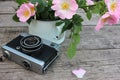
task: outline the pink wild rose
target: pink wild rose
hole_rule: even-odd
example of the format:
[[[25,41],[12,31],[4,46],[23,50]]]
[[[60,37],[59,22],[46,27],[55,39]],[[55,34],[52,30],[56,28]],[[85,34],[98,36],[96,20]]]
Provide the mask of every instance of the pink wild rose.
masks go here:
[[[106,5],[109,1],[110,0],[104,0],[104,1]]]
[[[94,2],[91,0],[86,0],[88,6],[89,5],[94,5]]]
[[[119,16],[114,14],[109,13],[111,12],[106,12],[100,19],[96,27],[95,28],[96,31],[98,31],[103,27],[105,23],[108,23],[110,25],[115,24],[119,22]]]
[[[23,3],[17,11],[17,15],[20,21],[22,22],[26,22],[31,16],[31,11],[29,7],[28,8],[28,4],[25,3],[24,5]]]
[[[37,4],[34,6],[34,4],[33,4],[29,2],[28,5],[29,9],[30,7],[31,12],[31,16],[34,16],[35,15],[35,6],[36,6],[39,4],[35,3]]]
[[[78,5],[75,0],[53,0],[53,6],[51,7],[54,11],[55,9],[55,16],[57,16],[61,18],[62,19],[66,19],[64,18],[68,19],[71,19],[72,18],[75,13],[76,15],[77,8],[78,10]]]
[[[105,0],[106,6],[107,4],[108,11],[114,14],[118,14],[120,17],[120,11],[119,13],[120,9],[120,0]]]
[[[18,12],[16,12],[18,17],[21,22],[26,22],[30,17],[35,15],[35,6],[37,6],[37,3],[34,7],[34,4],[33,4],[29,2],[30,3],[25,3],[21,5],[19,9],[16,11]]]

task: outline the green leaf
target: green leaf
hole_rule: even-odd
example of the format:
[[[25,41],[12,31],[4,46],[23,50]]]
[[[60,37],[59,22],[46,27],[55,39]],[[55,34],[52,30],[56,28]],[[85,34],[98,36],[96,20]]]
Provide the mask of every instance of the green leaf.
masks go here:
[[[31,19],[30,18],[27,22],[29,25],[31,23]]]
[[[74,44],[77,44],[75,45],[79,44],[80,40],[80,35],[78,34],[73,34],[72,39],[74,40]]]
[[[92,18],[92,14],[89,10],[86,14],[86,15],[89,20]]]
[[[82,29],[82,24],[83,20],[81,16],[76,14],[77,15],[74,15],[72,22],[73,20],[73,30],[75,34],[79,34],[79,33]]]
[[[31,3],[36,4],[37,1],[39,5],[42,4],[42,0],[30,0]]]
[[[86,0],[77,0],[77,2],[79,6],[80,9],[81,7],[86,5]]]
[[[59,26],[64,23],[61,21],[57,22],[56,21],[56,26]]]
[[[42,2],[43,6],[47,7],[48,5],[49,4],[45,1],[47,0],[42,0]]]
[[[44,12],[45,8],[43,5],[39,5],[35,8],[37,8],[37,12],[38,14],[42,12]]]
[[[16,0],[16,2],[20,5],[28,1],[29,0]]]
[[[52,0],[48,0],[48,6],[52,11],[51,7],[53,4],[52,5]]]
[[[105,14],[108,10],[104,2],[105,1],[101,1],[99,5],[100,13],[101,15]]]
[[[74,28],[74,34],[79,34],[80,31],[82,31],[82,25],[74,25],[73,30]]]
[[[73,17],[72,22],[73,20],[73,24],[80,26],[82,25],[83,20],[81,16],[77,14],[76,13]]]
[[[26,23],[30,24],[31,22],[34,18],[35,17],[32,17],[26,21],[28,22]]]
[[[68,58],[72,59],[75,55],[76,53],[77,44],[80,42],[80,35],[78,34],[73,34],[72,36],[72,40],[68,48],[67,53]]]
[[[42,13],[41,14],[42,19],[46,19],[47,21],[49,14],[47,11],[45,11]]]
[[[13,20],[17,22],[20,22],[19,19],[16,14],[13,16]]]
[[[92,13],[98,14],[100,12],[99,5],[95,5],[93,6],[89,6],[89,10],[90,9]]]
[[[63,27],[62,32],[62,33],[67,30],[71,29],[73,27],[73,23],[69,20],[64,20],[65,24]]]
[[[76,45],[74,43],[70,43],[69,48],[68,46],[67,54],[68,58],[72,59],[75,55],[76,53]]]
[[[54,16],[54,11],[49,11],[49,19],[52,20],[59,20],[59,18]]]
[[[44,7],[47,7],[48,5],[48,3],[44,0],[30,0],[31,3],[36,4],[36,1],[40,6]]]

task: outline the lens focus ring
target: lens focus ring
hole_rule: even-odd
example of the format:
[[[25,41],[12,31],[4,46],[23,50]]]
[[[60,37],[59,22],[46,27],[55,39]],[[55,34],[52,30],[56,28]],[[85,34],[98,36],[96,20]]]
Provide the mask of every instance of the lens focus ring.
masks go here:
[[[40,49],[42,45],[42,43],[41,45],[42,41],[40,37],[32,35],[25,37],[22,39],[21,39],[20,43],[22,50],[29,53],[30,52],[32,52]]]

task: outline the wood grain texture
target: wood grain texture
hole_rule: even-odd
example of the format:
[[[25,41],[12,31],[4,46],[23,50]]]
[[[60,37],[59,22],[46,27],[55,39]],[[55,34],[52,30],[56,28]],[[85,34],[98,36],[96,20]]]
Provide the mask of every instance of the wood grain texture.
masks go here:
[[[6,14],[15,13],[15,9],[16,9],[18,5],[13,1],[2,1],[0,0],[0,14]]]
[[[77,52],[77,56],[72,60],[68,60],[63,53],[61,55],[51,67],[50,67],[45,75],[39,75],[33,72],[28,71],[13,62],[9,61],[4,62],[4,64],[1,64],[0,69],[0,76],[2,80],[22,80],[40,80],[38,79],[47,80],[45,79],[54,80],[80,80],[71,74],[71,70],[76,69],[80,67],[88,71],[82,80],[99,80],[103,79],[110,80],[116,80],[120,78],[119,76],[120,72],[120,58],[119,54],[120,50],[115,50],[109,49],[111,50],[82,50]],[[6,75],[8,76],[3,77],[1,76]]]
[[[104,79],[111,80],[119,80],[120,68],[120,64],[119,66],[120,60],[120,53],[119,55],[120,50],[118,46],[118,50],[117,48],[110,47],[112,48],[110,50],[109,47],[111,45],[107,45],[106,48],[104,47],[107,41],[108,42],[111,37],[114,37],[110,40],[115,41],[115,39],[117,39],[115,43],[119,45],[117,42],[119,41],[119,37],[115,37],[118,36],[120,34],[119,31],[119,27],[114,27],[109,28],[109,26],[106,26],[102,31],[98,32],[95,32],[91,30],[94,29],[92,26],[85,26],[82,33],[81,34],[81,43],[78,48],[76,57],[75,57],[71,60],[69,60],[66,56],[66,48],[68,45],[67,41],[68,39],[65,40],[64,44],[62,44],[61,51],[61,55],[51,67],[50,67],[45,75],[39,75],[33,72],[25,70],[24,68],[18,65],[13,62],[9,61],[8,60],[3,63],[0,63],[0,79],[3,80],[17,80],[15,79],[22,80],[37,80],[41,79],[44,80],[48,79],[53,80],[78,80],[75,76],[71,74],[71,70],[76,69],[80,67],[88,71],[83,79],[84,80],[100,80]],[[1,28],[0,29],[0,44],[2,45],[8,41],[12,39],[22,32],[27,32],[29,28],[25,27],[3,27]],[[96,45],[99,43],[100,45],[95,47],[94,45]],[[3,75],[7,75],[6,77],[2,77]],[[95,42],[97,39],[99,42]],[[85,39],[88,37],[90,39]],[[83,42],[87,42],[86,44]],[[115,29],[113,30],[112,30],[113,28]],[[104,34],[106,35],[101,35]],[[103,40],[100,39],[102,38]],[[65,77],[60,77],[63,76]],[[111,33],[111,29],[112,31]],[[92,40],[93,42],[91,42]],[[95,43],[93,43],[94,41]],[[1,51],[0,53],[2,53]],[[85,36],[87,37],[84,37]],[[97,37],[94,37],[95,36]]]
[[[98,19],[99,19],[97,15],[94,15],[91,21],[88,21],[86,18],[84,13],[80,11],[78,11],[78,14],[82,15],[85,20],[83,23],[84,24],[83,29],[83,30],[80,34],[81,38],[81,42],[78,46],[76,56],[71,60],[68,59],[66,55],[66,51],[68,46],[69,41],[71,41],[68,38],[69,31],[67,34],[66,39],[62,45],[61,48],[60,52],[61,54],[59,57],[51,67],[49,67],[46,74],[42,75],[37,74],[31,71],[28,71],[23,68],[15,63],[8,60],[7,60],[4,62],[0,62],[0,80],[120,80],[120,36],[120,25],[116,25],[110,26],[106,25],[101,31],[97,32],[94,29]],[[7,42],[14,38],[21,33],[26,32],[28,32],[28,25],[26,24],[21,23],[17,23],[12,20],[13,13],[15,13],[14,7],[15,9],[17,6],[17,4],[12,0],[4,0],[0,1],[0,46],[4,45]],[[80,79],[76,78],[71,72],[73,69],[77,69],[78,68],[82,68],[86,70],[87,72],[84,77],[85,78]],[[0,48],[0,55],[2,55],[2,52]]]

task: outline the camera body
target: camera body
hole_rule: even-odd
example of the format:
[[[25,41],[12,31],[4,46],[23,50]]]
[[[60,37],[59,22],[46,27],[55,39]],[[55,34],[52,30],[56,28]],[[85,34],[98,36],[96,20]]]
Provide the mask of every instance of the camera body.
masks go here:
[[[15,38],[14,39],[3,46],[2,47],[3,55],[8,59],[15,62],[20,65],[24,67],[26,69],[31,70],[35,72],[40,74],[45,72],[49,65],[52,64],[59,55],[59,51],[60,45],[57,44],[44,39],[42,39],[36,36],[25,33],[23,33],[21,34]]]

